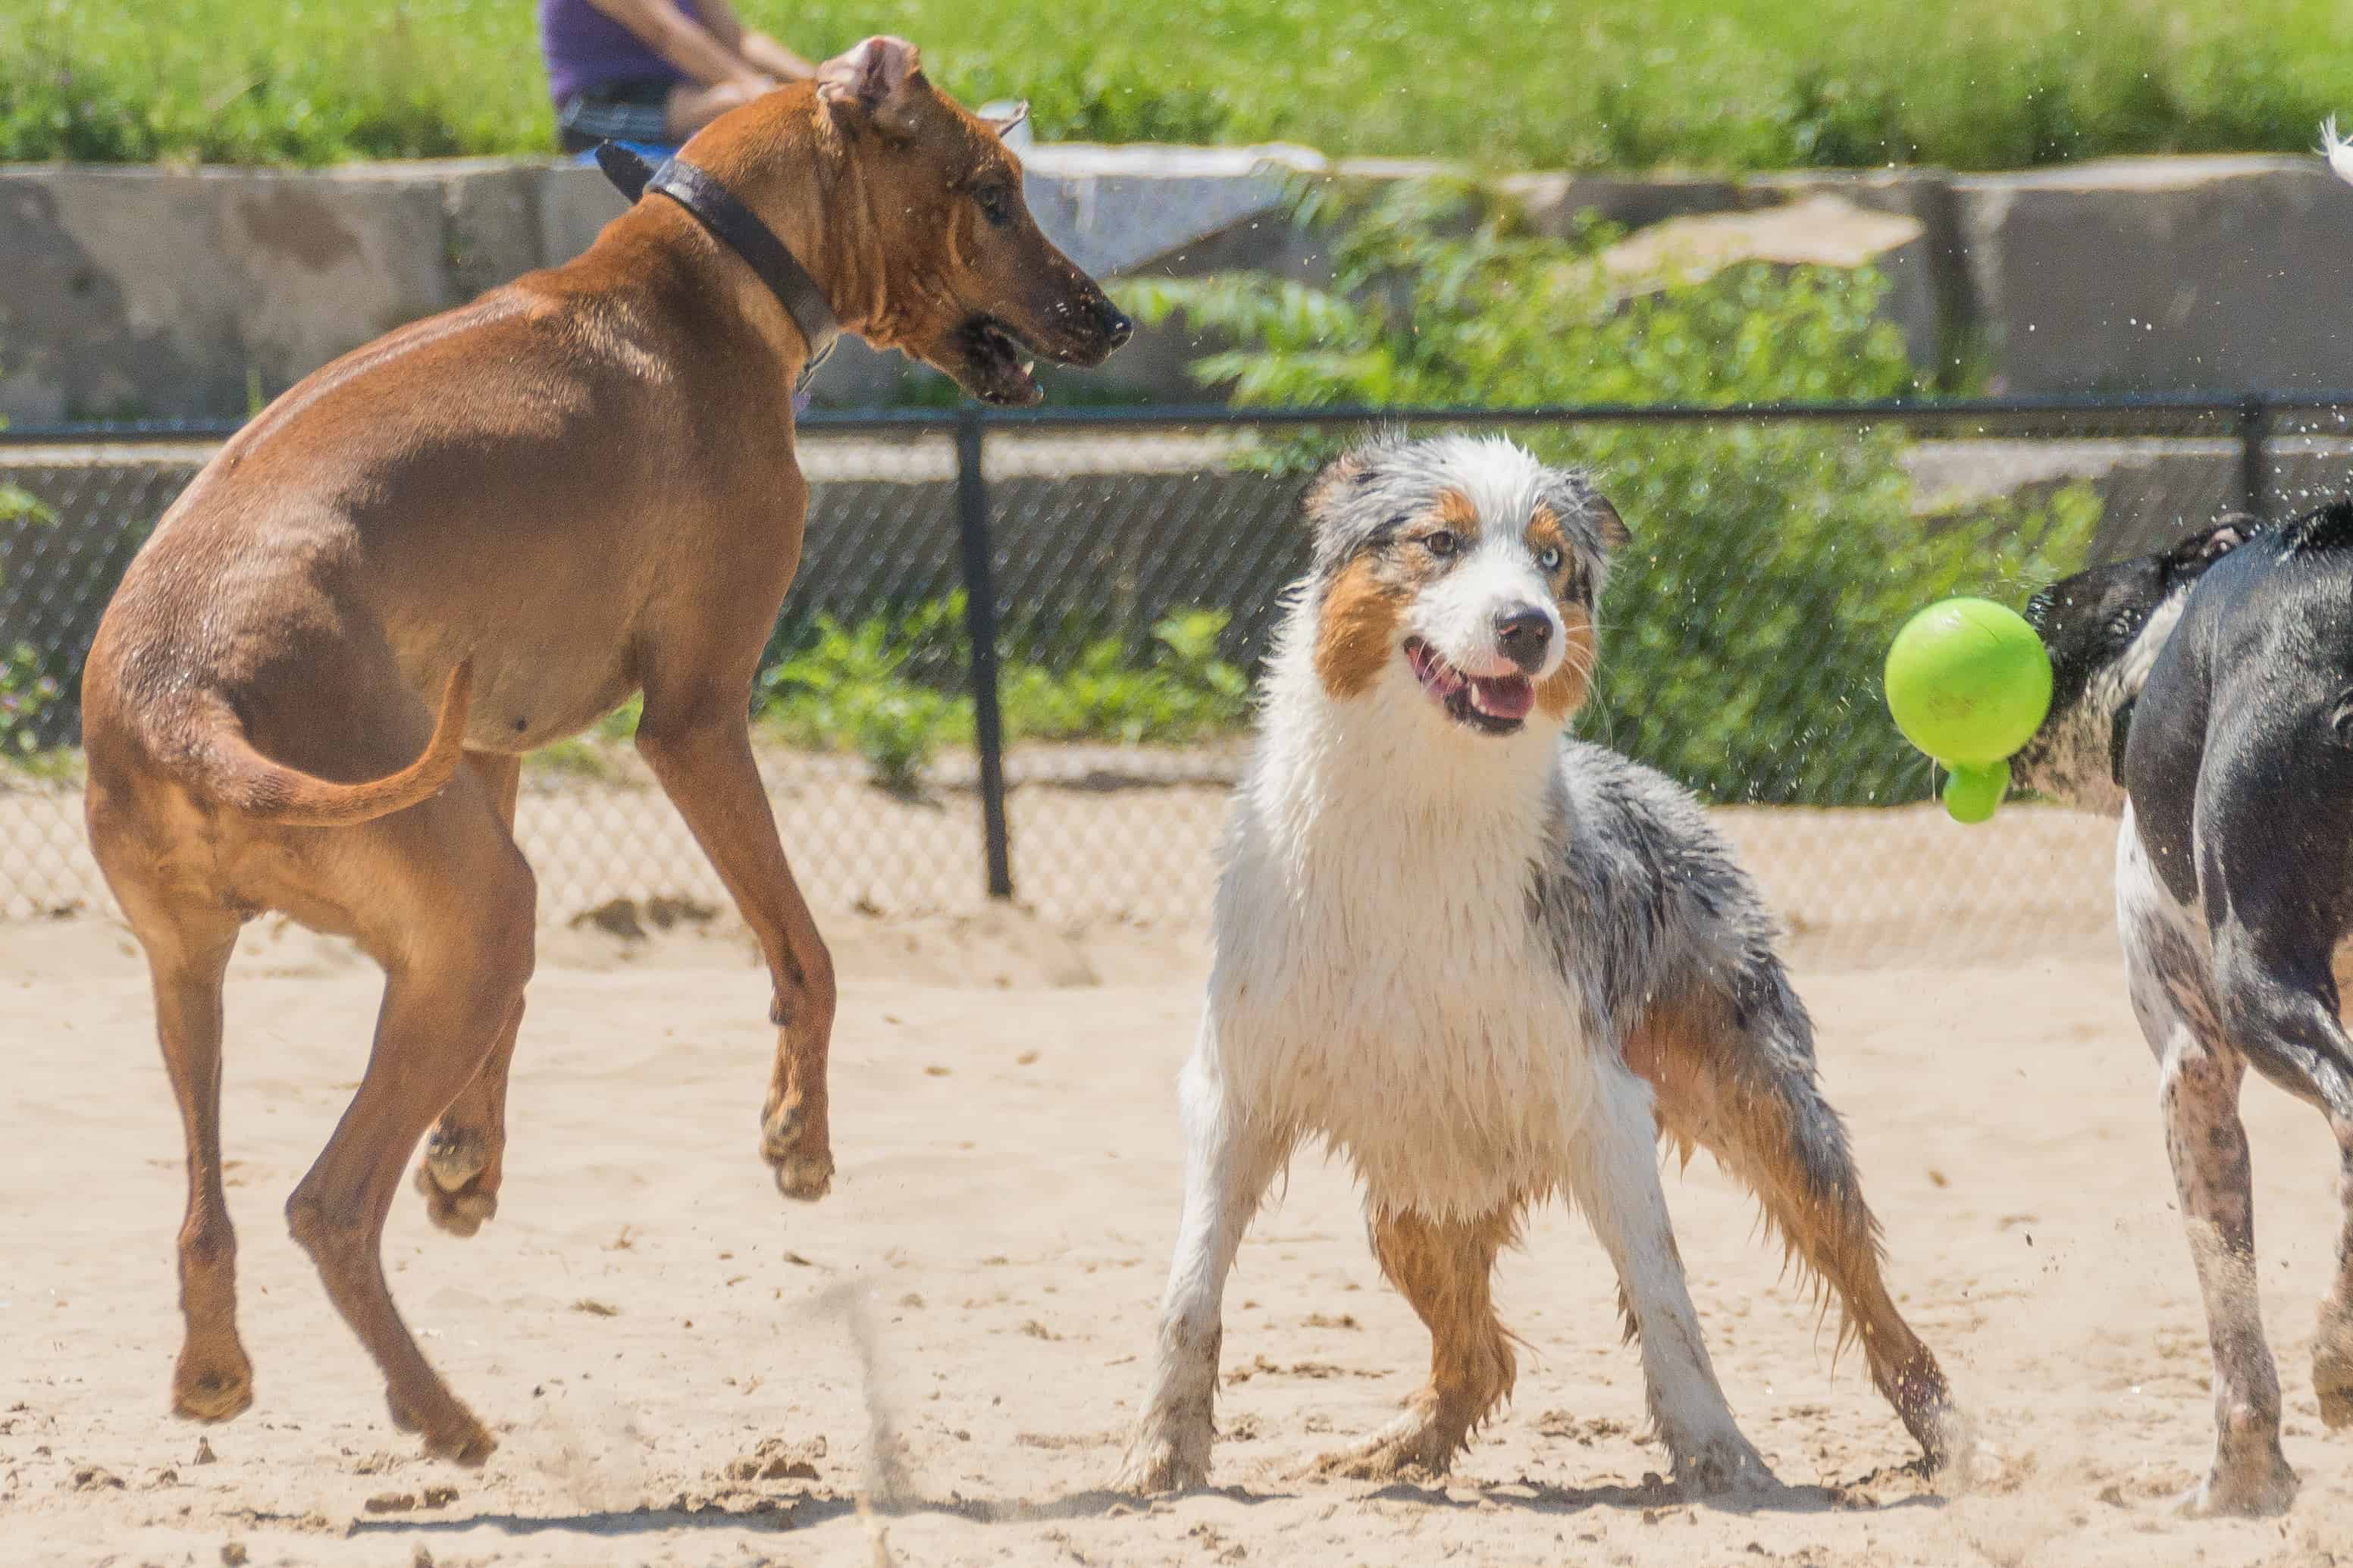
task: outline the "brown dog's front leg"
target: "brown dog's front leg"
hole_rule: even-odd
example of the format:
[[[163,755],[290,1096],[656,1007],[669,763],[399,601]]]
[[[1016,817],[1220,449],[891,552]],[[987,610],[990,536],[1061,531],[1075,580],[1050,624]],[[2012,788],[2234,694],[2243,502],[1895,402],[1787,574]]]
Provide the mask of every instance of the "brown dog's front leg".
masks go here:
[[[786,858],[750,742],[742,700],[704,707],[692,721],[658,720],[650,697],[638,736],[638,748],[726,886],[758,941],[774,979],[772,1017],[780,1030],[773,1076],[763,1115],[762,1151],[786,1196],[812,1201],[828,1194],[833,1172],[827,1103],[827,1066],[837,997],[831,959]]]

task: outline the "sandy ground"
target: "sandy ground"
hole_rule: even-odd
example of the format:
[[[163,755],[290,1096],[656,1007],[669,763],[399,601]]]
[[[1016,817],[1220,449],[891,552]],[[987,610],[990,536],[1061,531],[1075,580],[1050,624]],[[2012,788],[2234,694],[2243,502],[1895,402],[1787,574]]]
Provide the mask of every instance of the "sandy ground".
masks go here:
[[[1948,1500],[1916,1479],[1904,1433],[1754,1237],[1751,1206],[1702,1161],[1668,1187],[1696,1299],[1734,1406],[1793,1492],[1750,1511],[1691,1506],[1644,1478],[1665,1460],[1641,1440],[1639,1363],[1617,1338],[1610,1275],[1581,1223],[1548,1213],[1501,1272],[1505,1317],[1530,1342],[1514,1403],[1442,1486],[1302,1481],[1303,1463],[1372,1429],[1418,1382],[1428,1342],[1370,1263],[1345,1173],[1308,1158],[1251,1235],[1229,1297],[1218,1489],[1144,1506],[1104,1492],[1143,1390],[1153,1312],[1177,1213],[1173,1076],[1193,1029],[1203,950],[1192,926],[1107,925],[1082,936],[1004,913],[830,921],[846,980],[835,1063],[836,1194],[813,1208],[779,1200],[753,1150],[770,1032],[764,980],[723,927],[626,944],[594,928],[549,931],[515,1068],[510,1174],[500,1217],[470,1241],[436,1233],[404,1192],[386,1243],[396,1293],[443,1373],[501,1435],[480,1472],[426,1463],[385,1420],[379,1382],[283,1231],[279,1206],[330,1130],[360,1070],[379,989],[375,972],[329,943],[257,925],[231,984],[226,1121],[257,1406],[234,1424],[199,1430],[164,1413],[178,1332],[171,1250],[181,1208],[180,1131],[153,1047],[144,973],[121,934],[94,916],[0,925],[0,1023],[11,1082],[1,1102],[0,1562],[37,1563],[1250,1563],[2343,1564],[2353,1562],[2353,1437],[2319,1427],[2307,1361],[2336,1226],[2334,1152],[2318,1118],[2259,1083],[2249,1089],[2266,1310],[2304,1494],[2284,1521],[2181,1521],[2166,1506],[2204,1465],[2210,1421],[2204,1332],[2154,1117],[2153,1074],[2096,934],[1992,965],[1936,939],[1802,967],[1831,1093],[1851,1120],[1906,1314],[1942,1355],[1983,1428],[1978,1489]],[[1987,906],[1935,904],[1907,820],[1874,837],[1844,826],[1862,889],[1945,933],[1999,920]]]

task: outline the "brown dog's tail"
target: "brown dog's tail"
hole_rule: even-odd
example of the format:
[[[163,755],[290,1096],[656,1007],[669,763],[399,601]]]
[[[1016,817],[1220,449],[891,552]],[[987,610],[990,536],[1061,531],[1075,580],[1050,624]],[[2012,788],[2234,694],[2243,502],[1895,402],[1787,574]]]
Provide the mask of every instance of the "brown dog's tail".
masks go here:
[[[394,813],[433,796],[448,784],[462,760],[470,704],[471,659],[461,661],[448,676],[430,740],[417,761],[388,776],[360,784],[337,784],[269,760],[254,747],[233,719],[215,726],[191,750],[197,786],[236,810],[280,825],[311,827],[333,827],[355,825]]]

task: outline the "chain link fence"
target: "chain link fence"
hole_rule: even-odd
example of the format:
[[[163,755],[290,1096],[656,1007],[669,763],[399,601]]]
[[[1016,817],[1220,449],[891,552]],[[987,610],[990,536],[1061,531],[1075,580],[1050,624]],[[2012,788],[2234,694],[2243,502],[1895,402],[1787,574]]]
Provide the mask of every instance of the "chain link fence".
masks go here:
[[[2121,398],[1808,409],[1302,412],[1081,410],[811,416],[799,442],[813,489],[804,559],[754,698],[763,765],[789,856],[819,912],[904,916],[970,911],[1004,894],[1060,925],[1201,925],[1228,794],[1248,749],[1248,685],[1306,552],[1295,509],[1305,469],[1332,445],[1373,426],[1507,429],[1548,455],[1589,464],[1638,536],[1604,605],[1603,671],[1583,731],[1663,767],[1712,799],[1799,943],[1862,961],[2008,959],[2106,937],[2111,825],[2048,807],[2007,810],[1994,827],[1962,831],[1931,807],[1929,765],[1905,750],[1879,704],[1875,661],[1901,615],[1947,592],[1983,592],[2016,604],[2050,575],[2154,546],[2233,509],[2281,514],[2353,489],[2353,426],[2338,402]],[[0,919],[111,910],[81,833],[74,686],[98,618],[130,557],[224,432],[96,429],[8,433],[0,447]],[[626,923],[725,909],[721,885],[628,742],[628,713],[530,762],[517,826],[549,920]]]

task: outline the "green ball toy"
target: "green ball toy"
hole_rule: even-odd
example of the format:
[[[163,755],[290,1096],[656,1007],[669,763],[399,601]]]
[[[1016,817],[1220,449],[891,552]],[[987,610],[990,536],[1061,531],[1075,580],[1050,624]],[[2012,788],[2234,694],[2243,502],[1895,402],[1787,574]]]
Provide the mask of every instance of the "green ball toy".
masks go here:
[[[1888,650],[1883,683],[1890,712],[1909,742],[1949,771],[1942,798],[1949,816],[1965,824],[1983,823],[1992,816],[2010,787],[2008,759],[2031,738],[2049,710],[2053,679],[2042,641],[2022,617],[2004,605],[1985,599],[1966,597],[1946,600],[1917,612],[1901,629]]]

